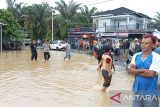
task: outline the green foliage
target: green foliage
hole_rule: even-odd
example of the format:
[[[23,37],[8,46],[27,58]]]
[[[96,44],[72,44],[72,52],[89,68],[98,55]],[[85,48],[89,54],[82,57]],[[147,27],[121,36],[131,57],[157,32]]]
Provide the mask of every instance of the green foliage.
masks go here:
[[[12,40],[17,41],[21,41],[22,40],[22,36],[19,30],[19,24],[18,24],[16,19],[14,17],[11,12],[7,11],[8,10],[1,9],[0,12],[0,22],[1,22],[7,25],[3,27],[3,41],[5,42],[14,41]]]
[[[153,18],[150,22],[149,20],[148,27],[148,28],[155,29],[156,29],[160,31],[160,12],[157,12],[157,15],[154,17],[156,18]]]
[[[66,32],[68,28],[79,27],[91,27],[92,25],[92,20],[91,15],[96,12],[96,8],[94,6],[90,11],[89,8],[87,6],[81,7],[81,4],[75,3],[77,2],[70,1],[68,5],[66,4],[64,0],[60,0],[60,2],[56,2],[56,6],[55,8],[60,14],[59,22],[60,24],[60,36],[58,37],[62,38],[66,38],[67,36],[67,32]],[[79,11],[81,12],[78,12]]]
[[[33,4],[32,6],[28,6],[26,9],[26,15],[24,16],[25,22],[24,20],[25,26],[25,27],[30,35],[30,38],[40,39],[43,40],[49,36],[51,31],[51,12],[52,8],[50,7],[49,6],[47,3],[44,3],[40,4]]]
[[[34,4],[30,6],[26,6],[25,3],[16,3],[16,0],[7,0],[8,6],[8,10],[13,14],[12,17],[14,16],[14,18],[18,21],[15,21],[19,23],[21,29],[29,34],[29,38],[41,39],[42,40],[47,39],[51,39],[52,27],[52,11],[56,11],[60,12],[58,14],[54,14],[53,17],[53,25],[54,39],[64,39],[68,36],[67,31],[68,28],[79,27],[88,27],[92,26],[92,20],[91,16],[96,10],[96,8],[92,8],[91,10],[86,6],[81,7],[81,4],[71,1],[70,1],[68,5],[64,0],[60,0],[59,2],[55,2],[56,5],[55,10],[51,7],[50,7],[48,3]]]
[[[87,27],[90,26],[88,27],[92,26],[92,20],[91,15],[95,13],[97,9],[94,7],[90,10],[89,9],[85,4],[84,7],[81,7],[81,12],[79,13],[77,18],[78,18],[80,24],[84,25],[83,26]]]
[[[55,11],[56,9],[59,13],[60,14],[57,21],[58,21],[59,24],[60,22],[59,30],[56,31],[59,31],[59,35],[55,35],[56,37],[60,39],[68,37],[67,36],[67,32],[66,32],[68,28],[73,27],[74,19],[76,18],[77,14],[77,12],[80,8],[80,4],[76,3],[77,2],[70,1],[69,4],[66,4],[64,0],[60,0],[60,2],[55,2],[56,4]]]
[[[157,28],[160,32],[160,12],[157,12],[157,14],[155,18],[155,24],[156,30]]]

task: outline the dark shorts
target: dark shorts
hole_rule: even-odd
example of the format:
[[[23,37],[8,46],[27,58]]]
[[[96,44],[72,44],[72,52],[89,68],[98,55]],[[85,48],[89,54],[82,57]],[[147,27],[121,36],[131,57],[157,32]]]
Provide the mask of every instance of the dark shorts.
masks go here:
[[[105,87],[109,87],[111,82],[112,75],[109,76],[108,71],[104,70],[102,70],[102,75],[104,79],[103,87],[104,86]]]

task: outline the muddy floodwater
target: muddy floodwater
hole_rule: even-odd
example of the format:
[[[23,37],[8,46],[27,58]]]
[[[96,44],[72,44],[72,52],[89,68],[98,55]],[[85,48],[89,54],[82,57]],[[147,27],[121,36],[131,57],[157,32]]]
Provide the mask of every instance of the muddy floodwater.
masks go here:
[[[70,61],[68,60],[62,60],[66,52],[60,51],[50,51],[51,57],[49,61],[44,61],[43,56],[43,51],[40,49],[38,49],[38,60],[33,62],[29,59],[31,55],[30,50],[12,51],[5,51],[0,54],[0,107],[109,107],[108,94],[108,90],[131,90],[132,86],[133,78],[125,72],[124,66],[116,65],[116,70],[113,74],[111,85],[104,94],[101,90],[103,82],[103,79],[100,72],[97,72],[96,67],[97,69],[97,60],[93,57],[88,55],[82,54],[78,54],[74,53]]]

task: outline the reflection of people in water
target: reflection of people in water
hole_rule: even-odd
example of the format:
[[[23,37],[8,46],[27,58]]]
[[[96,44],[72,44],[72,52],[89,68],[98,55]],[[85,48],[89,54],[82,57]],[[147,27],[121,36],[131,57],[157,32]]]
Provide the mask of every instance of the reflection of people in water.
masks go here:
[[[34,58],[36,62],[37,58],[37,45],[36,40],[33,39],[31,45],[30,44],[31,54],[31,59],[33,62]]]

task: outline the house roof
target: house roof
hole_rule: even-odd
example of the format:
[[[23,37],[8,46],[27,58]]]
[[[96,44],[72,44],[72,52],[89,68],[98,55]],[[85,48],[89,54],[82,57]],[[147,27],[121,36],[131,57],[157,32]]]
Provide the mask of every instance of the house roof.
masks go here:
[[[111,15],[115,16],[120,15],[132,15],[142,18],[152,19],[150,17],[144,14],[137,12],[134,11],[126,8],[125,7],[121,7],[113,10],[104,11],[102,12],[98,12],[92,15],[92,16],[105,15]]]

